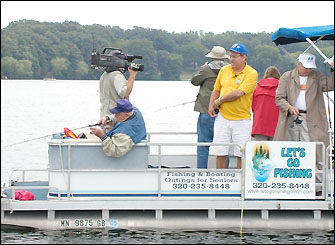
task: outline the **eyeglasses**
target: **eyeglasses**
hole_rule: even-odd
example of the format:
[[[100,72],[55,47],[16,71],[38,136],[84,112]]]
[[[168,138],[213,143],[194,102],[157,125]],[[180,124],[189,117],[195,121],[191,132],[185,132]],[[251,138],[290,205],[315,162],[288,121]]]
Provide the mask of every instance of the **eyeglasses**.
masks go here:
[[[236,59],[237,58],[242,57],[242,55],[238,54],[240,55],[230,55],[230,58]]]

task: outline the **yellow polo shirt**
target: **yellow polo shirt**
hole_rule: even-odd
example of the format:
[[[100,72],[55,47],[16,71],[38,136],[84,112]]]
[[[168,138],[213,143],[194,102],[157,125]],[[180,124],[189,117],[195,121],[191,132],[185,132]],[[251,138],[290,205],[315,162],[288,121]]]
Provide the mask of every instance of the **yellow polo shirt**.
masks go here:
[[[214,90],[219,91],[221,96],[223,96],[234,91],[238,89],[244,92],[245,94],[235,101],[227,102],[222,103],[219,110],[223,117],[229,120],[236,120],[251,119],[251,110],[252,96],[253,92],[256,87],[257,83],[257,78],[258,76],[257,71],[250,66],[246,64],[243,70],[236,75],[236,77],[231,65],[224,66],[220,71],[217,77],[216,81],[214,85]]]

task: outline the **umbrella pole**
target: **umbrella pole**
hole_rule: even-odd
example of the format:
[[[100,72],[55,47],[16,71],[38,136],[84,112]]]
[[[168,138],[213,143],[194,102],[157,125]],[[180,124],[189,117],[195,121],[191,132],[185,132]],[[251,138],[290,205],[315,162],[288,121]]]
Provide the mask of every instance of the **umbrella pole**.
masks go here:
[[[312,46],[316,49],[321,56],[325,59],[325,63],[326,63],[330,64],[331,62],[331,60],[325,56],[319,48],[315,45],[313,41],[312,41],[308,38],[305,39],[312,45],[310,46]]]

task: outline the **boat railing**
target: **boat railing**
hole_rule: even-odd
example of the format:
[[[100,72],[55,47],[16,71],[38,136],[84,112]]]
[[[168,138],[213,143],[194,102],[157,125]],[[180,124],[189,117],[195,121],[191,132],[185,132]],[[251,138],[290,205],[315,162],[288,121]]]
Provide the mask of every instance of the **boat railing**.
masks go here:
[[[315,199],[331,199],[331,206],[333,209],[334,197],[334,192],[333,188],[334,182],[334,176],[333,178],[334,173],[331,164],[327,161],[331,161],[331,157],[332,155],[327,148],[328,152],[327,155],[330,158],[326,157],[326,150],[324,144],[321,142],[315,142],[316,144],[321,146],[322,152],[322,158],[318,165],[321,166],[321,170],[316,166],[315,172],[318,176],[318,180],[315,184],[316,188],[321,190],[321,196],[319,195],[315,196]],[[162,147],[169,146],[210,146],[214,145],[223,146],[234,146],[238,144],[226,143],[219,144],[213,143],[206,143],[202,142],[192,143],[177,143],[151,142],[152,136],[156,136],[159,135],[163,136],[178,135],[192,135],[197,136],[197,132],[149,132],[148,135],[148,141],[147,146],[153,146],[158,147],[158,165],[160,169],[162,166]],[[242,162],[245,162],[244,148],[241,148],[242,156]],[[236,172],[241,172],[241,169],[230,169]],[[327,181],[329,185],[327,187]],[[193,170],[195,168],[190,168]],[[223,170],[228,170],[227,168]],[[244,166],[244,164],[241,165]]]
[[[173,169],[169,168],[168,170],[162,168],[162,147],[168,147],[175,146],[173,147],[197,146],[238,146],[238,144],[230,143],[207,143],[203,142],[197,143],[152,143],[148,142],[147,144],[149,147],[152,146],[157,146],[158,148],[158,178],[158,197],[161,197],[161,186],[162,172],[165,171],[169,171],[173,172]],[[189,167],[191,168],[181,169],[174,169],[174,171],[189,172],[206,172],[209,170],[207,169],[200,169]],[[239,169],[216,169],[215,171],[219,172],[220,170],[223,172],[240,172],[243,170]],[[188,133],[186,134],[190,134],[192,133]]]
[[[13,180],[13,176],[15,172],[21,172],[22,174],[22,176],[21,181],[24,182],[26,181],[26,172],[43,172],[48,173],[48,170],[46,169],[12,169],[11,171],[10,169],[9,176],[9,182],[7,183],[11,184]]]
[[[334,209],[334,167],[334,129],[333,131],[330,127],[328,130],[329,140],[329,144],[326,150],[327,157],[326,162],[327,166],[326,169],[329,170],[329,186],[330,198],[331,204],[330,202],[331,209]]]
[[[64,170],[69,174],[66,179],[68,179],[67,189],[68,197],[74,197],[71,193],[70,181],[70,177],[71,173],[76,172],[94,172],[92,171],[101,172],[137,172],[158,171],[158,197],[161,197],[161,185],[162,173],[168,171],[175,172],[173,171],[184,172],[205,172],[210,169],[198,169],[194,167],[186,168],[182,169],[178,168],[177,169],[169,168],[163,168],[162,162],[162,158],[164,155],[162,152],[162,148],[167,147],[183,147],[190,146],[194,147],[201,146],[224,145],[233,146],[237,144],[225,143],[220,144],[210,143],[205,143],[199,142],[195,143],[189,142],[190,143],[180,142],[151,142],[151,136],[148,137],[148,142],[140,144],[146,144],[149,148],[154,147],[158,147],[158,153],[157,155],[158,159],[156,169],[77,169],[65,168]],[[316,169],[316,174],[320,175],[319,181],[321,182],[315,184],[317,188],[321,189],[321,195],[315,196],[315,199],[325,199],[327,191],[326,178],[326,164],[322,164],[325,162],[325,148],[322,142],[315,142],[322,146],[322,158],[321,169]],[[239,172],[241,173],[243,169],[238,169],[235,168],[231,169],[212,169],[209,171],[224,172]],[[153,133],[150,135],[170,135],[175,133],[158,133]],[[186,133],[185,132],[181,133],[178,132],[174,134],[180,135],[185,134],[192,135],[196,133]],[[242,153],[242,161],[244,162],[245,157]],[[72,164],[68,163],[68,168]],[[71,157],[67,160],[71,161]],[[59,170],[52,170],[55,171],[61,171]],[[244,151],[243,147],[241,150]]]
[[[120,171],[125,172],[154,171],[158,171],[158,197],[161,197],[161,181],[162,175],[165,171],[194,172],[204,172],[208,171],[225,172],[232,172],[241,173],[243,169],[230,168],[228,169],[198,169],[195,167],[174,169],[173,167],[168,169],[162,168],[162,157],[165,155],[161,152],[163,147],[181,147],[190,146],[194,147],[201,146],[226,145],[233,146],[237,144],[230,144],[232,143],[218,144],[214,143],[192,142],[187,143],[183,142],[152,142],[152,136],[167,135],[197,135],[193,132],[156,132],[148,134],[148,142],[142,143],[149,147],[158,147],[158,164],[157,168],[149,169],[100,169],[71,169],[71,157],[68,156],[69,165],[65,168],[60,170],[40,169],[35,169],[13,170],[9,176],[9,184],[12,180],[12,175],[14,171],[22,171],[22,180],[25,181],[25,172],[40,171],[63,171],[68,174],[68,180],[70,180],[71,173],[76,172],[116,172]],[[320,142],[315,143],[322,146],[322,158],[321,169],[316,168],[316,174],[321,175],[321,183],[316,183],[316,187],[321,187],[321,196],[315,196],[315,199],[330,199],[333,204],[333,175],[332,164],[328,164],[328,159],[326,157],[324,144]],[[242,155],[242,166],[245,166],[245,160],[244,149],[241,147]],[[67,197],[71,197],[71,188],[69,182],[66,189],[68,194]],[[66,143],[70,151],[72,143]],[[243,185],[242,188],[242,193],[241,198],[243,198]],[[330,187],[330,196],[329,198],[328,191]],[[59,198],[60,192],[57,188]],[[328,147],[326,151],[331,151]],[[327,182],[330,184],[327,188]],[[48,176],[48,182],[49,180],[49,174]],[[28,189],[28,186],[24,187]],[[48,186],[47,188],[52,188]]]
[[[167,171],[172,172],[208,172],[209,169],[197,169],[196,167],[178,168],[174,168],[173,166],[168,168],[164,168],[162,162],[162,157],[167,155],[162,154],[162,148],[167,147],[183,147],[212,146],[212,145],[219,146],[232,146],[239,145],[231,143],[197,143],[191,142],[187,143],[183,142],[150,142],[152,138],[149,135],[147,143],[142,142],[139,144],[147,146],[150,150],[151,147],[158,147],[158,155],[157,153],[158,160],[156,168],[149,168],[149,161],[148,164],[148,168],[143,169],[141,168],[123,168],[119,169],[113,168],[110,169],[106,168],[100,168],[96,169],[92,168],[87,169],[85,168],[72,168],[71,158],[71,145],[78,144],[75,142],[69,142],[65,144],[68,148],[68,157],[64,157],[67,159],[67,165],[61,160],[61,169],[51,169],[49,170],[55,173],[62,173],[65,181],[65,188],[66,194],[61,197],[74,198],[73,192],[71,189],[71,175],[75,173],[85,173],[100,172],[107,173],[109,172],[114,173],[120,172],[124,173],[157,172],[157,181],[158,185],[156,191],[158,199],[162,197],[162,185],[161,187],[162,173]],[[241,169],[215,169],[215,172],[241,172]],[[197,135],[191,132],[187,133],[183,132],[184,133],[173,133],[169,132],[169,133],[163,132],[165,133],[152,133],[158,135],[162,134],[165,135],[169,135],[174,134],[181,135],[185,134],[190,135]],[[191,159],[193,160],[192,164],[196,163],[196,159]],[[59,148],[60,154],[62,151],[59,143]]]
[[[2,193],[5,189],[7,191],[11,191],[11,195],[9,196],[14,196],[14,190],[17,189],[32,189],[37,190],[48,189],[48,195],[51,189],[52,190],[56,190],[58,199],[60,199],[61,195],[59,188],[52,186],[49,185],[49,173],[48,169],[11,169],[9,173],[9,186],[7,187],[1,187]],[[28,183],[28,185],[15,185],[15,182],[25,183],[26,181],[26,172],[34,173],[39,172],[44,172],[48,174],[48,176],[46,180],[44,180],[48,183],[45,185],[39,185],[35,186]],[[17,172],[21,172],[21,180],[13,181],[13,175]]]
[[[56,190],[58,199],[59,201],[61,197],[61,193],[58,187],[46,185],[45,186],[41,185],[36,186],[32,185],[20,185],[14,186],[16,185],[11,185],[9,186],[2,186],[1,189],[1,193],[6,193],[7,197],[10,199],[15,200],[15,190],[23,189],[28,190],[40,190],[47,189],[49,195],[50,190]],[[22,170],[17,170],[20,171]]]
[[[182,140],[184,141],[181,143],[185,143],[185,137],[186,137],[190,136],[194,138],[192,140],[193,144],[196,140],[197,134],[196,132],[147,132],[147,144],[149,147],[149,155],[153,155],[154,150],[152,149],[157,147],[157,145],[153,145],[153,143],[169,143],[168,138],[169,137],[174,137],[170,140],[173,140],[173,144],[177,142],[175,141]],[[153,146],[154,147],[150,147],[149,145]],[[185,152],[181,153],[184,154],[184,153]]]

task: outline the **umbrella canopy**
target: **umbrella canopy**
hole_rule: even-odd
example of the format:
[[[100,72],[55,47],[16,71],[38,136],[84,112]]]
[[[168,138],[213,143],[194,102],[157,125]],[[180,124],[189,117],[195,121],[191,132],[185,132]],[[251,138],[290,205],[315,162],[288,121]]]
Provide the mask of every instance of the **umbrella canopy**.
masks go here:
[[[279,28],[272,36],[272,41],[277,45],[281,45],[299,42],[306,42],[306,38],[308,38],[313,41],[314,41],[323,36],[322,40],[334,40],[334,25],[327,25],[323,26],[306,27],[294,28]]]

